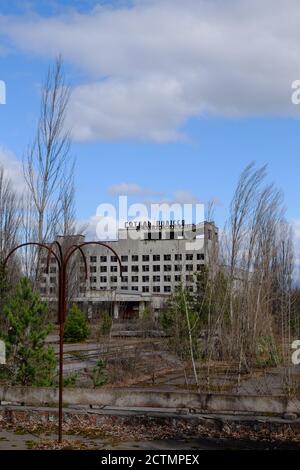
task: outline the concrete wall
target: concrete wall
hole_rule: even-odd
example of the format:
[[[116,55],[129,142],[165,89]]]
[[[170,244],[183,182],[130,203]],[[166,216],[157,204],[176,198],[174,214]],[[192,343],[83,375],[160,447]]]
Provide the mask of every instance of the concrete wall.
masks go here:
[[[281,415],[285,413],[295,413],[300,415],[300,398],[289,398],[281,396],[246,396],[211,394],[201,394],[193,392],[183,391],[170,392],[153,389],[149,390],[137,389],[124,389],[120,388],[108,389],[78,389],[67,388],[64,392],[64,401],[65,405],[90,405],[124,407],[146,407],[179,409],[184,408],[192,409],[198,411],[217,413],[235,411],[241,413],[249,412],[259,414],[274,414]],[[58,393],[57,389],[43,388],[2,387],[0,389],[0,400],[2,404],[7,403],[11,403],[38,406],[50,406],[58,403]]]

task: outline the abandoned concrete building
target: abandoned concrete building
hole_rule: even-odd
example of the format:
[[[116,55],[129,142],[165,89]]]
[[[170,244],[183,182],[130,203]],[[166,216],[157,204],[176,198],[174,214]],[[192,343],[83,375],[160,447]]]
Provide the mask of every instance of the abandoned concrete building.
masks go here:
[[[218,244],[218,230],[213,222],[205,222],[195,225],[182,223],[167,222],[154,224],[147,223],[136,225],[128,223],[126,228],[119,229],[117,241],[104,242],[115,251],[118,257],[108,248],[100,245],[88,245],[84,249],[88,266],[88,278],[85,280],[85,269],[80,255],[71,269],[73,278],[70,282],[77,286],[72,293],[72,301],[77,303],[87,314],[90,319],[107,310],[115,318],[134,318],[139,316],[146,306],[151,306],[152,311],[157,312],[162,308],[168,298],[181,283],[191,291],[194,287],[194,275],[200,270],[202,265],[210,263],[210,253]],[[49,272],[45,271],[46,257],[42,261],[43,274],[40,289],[43,297],[50,301],[55,301],[57,294],[57,268],[55,260],[51,260]],[[71,238],[73,243],[84,243],[85,238],[82,234]],[[120,274],[120,261],[122,266],[122,278]]]

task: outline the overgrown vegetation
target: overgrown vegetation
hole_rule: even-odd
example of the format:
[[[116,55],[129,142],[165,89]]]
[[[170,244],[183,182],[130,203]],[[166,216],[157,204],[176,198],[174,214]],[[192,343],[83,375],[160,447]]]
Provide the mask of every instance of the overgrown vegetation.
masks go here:
[[[49,321],[47,304],[41,301],[39,294],[33,291],[32,286],[29,280],[25,278],[18,283],[15,292],[6,303],[3,308],[3,313],[5,321],[5,329],[2,333],[2,337],[6,343],[7,355],[7,362],[6,369],[12,382],[18,384],[26,385],[49,386],[53,384],[56,362],[54,351],[52,347],[45,347],[45,341],[46,337],[50,332],[52,327]]]
[[[88,335],[89,337],[90,329],[85,314],[80,310],[76,304],[73,304],[70,309],[67,316],[65,324],[64,333],[64,338],[66,342],[81,342],[87,339]]]
[[[282,195],[273,185],[266,182],[266,167],[257,169],[252,163],[242,173],[232,200],[229,219],[218,243],[216,234],[212,233],[205,254],[208,265],[201,268],[188,288],[182,286],[172,297],[161,319],[162,325],[169,337],[169,344],[179,357],[190,361],[193,367],[196,383],[198,383],[197,361],[201,355],[208,365],[211,360],[220,360],[238,364],[238,381],[242,372],[257,367],[269,367],[281,364],[286,366],[286,380],[292,380],[289,371],[291,364],[291,335],[299,335],[299,314],[300,310],[299,291],[293,287],[293,251],[291,230],[285,219]]]
[[[96,365],[92,370],[90,375],[94,388],[101,386],[107,383],[108,379],[108,373],[107,373],[105,361],[104,362],[101,358],[100,360],[98,360]]]
[[[100,324],[100,334],[103,336],[109,336],[110,333],[112,328],[112,317],[106,312],[105,312],[101,315]]]
[[[183,287],[181,286],[172,297],[166,308],[162,313],[160,320],[162,326],[167,335],[169,344],[171,348],[182,360],[186,360],[190,355],[190,347],[189,332],[190,332],[192,343],[192,352],[195,358],[199,358],[200,352],[199,344],[200,322],[200,318],[193,306],[193,298],[191,294],[185,291]]]

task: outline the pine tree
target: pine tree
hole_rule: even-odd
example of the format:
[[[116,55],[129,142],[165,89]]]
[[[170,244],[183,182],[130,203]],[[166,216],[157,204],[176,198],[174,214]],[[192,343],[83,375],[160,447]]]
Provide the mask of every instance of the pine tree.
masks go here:
[[[90,331],[86,317],[84,313],[78,308],[76,304],[73,304],[70,309],[65,323],[64,333],[64,337],[67,342],[80,342],[86,340],[90,332]]]
[[[48,318],[48,308],[45,302],[42,301],[39,294],[33,291],[31,283],[27,278],[23,278],[19,283],[16,288],[15,294],[9,299],[4,307],[4,314],[7,320],[7,331],[5,336],[8,358],[8,366],[13,383],[18,383],[24,385],[49,386],[53,383],[56,362],[55,355],[53,348],[45,346],[45,340],[52,328]]]

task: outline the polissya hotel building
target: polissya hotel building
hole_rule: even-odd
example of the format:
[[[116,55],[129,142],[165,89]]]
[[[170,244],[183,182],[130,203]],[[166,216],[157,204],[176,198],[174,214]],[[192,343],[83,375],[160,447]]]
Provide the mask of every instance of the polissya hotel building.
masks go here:
[[[88,266],[88,279],[85,280],[83,263],[79,256],[77,260],[77,268],[73,268],[73,274],[77,270],[77,284],[81,286],[72,297],[73,301],[86,311],[90,318],[107,309],[116,318],[128,318],[137,317],[147,304],[156,312],[159,312],[168,297],[181,283],[191,290],[194,288],[194,275],[201,269],[201,265],[209,263],[211,251],[218,245],[218,230],[213,222],[205,222],[194,225],[171,221],[152,223],[148,222],[137,224],[129,221],[124,229],[119,229],[117,241],[104,242],[118,254],[122,267],[122,278],[117,257],[108,248],[97,245],[89,245],[84,248]],[[50,265],[49,275],[44,272],[41,282],[41,294],[50,301],[56,298],[57,268],[53,259]],[[85,242],[85,236],[77,235],[72,238],[72,243],[81,243]],[[42,262],[45,268],[46,258]]]

